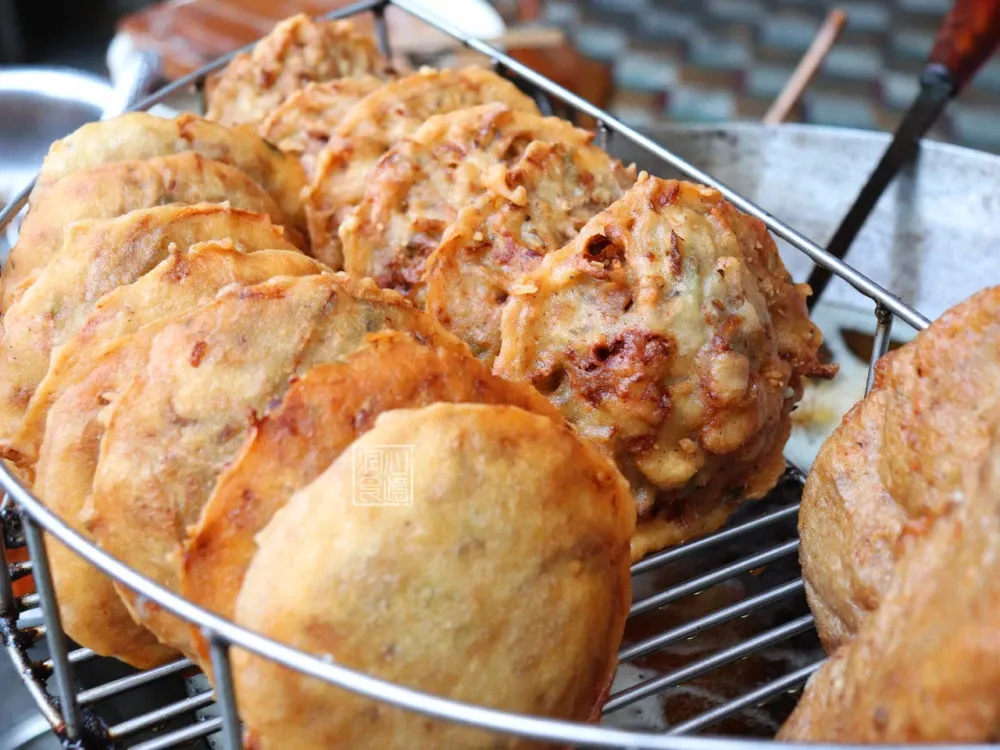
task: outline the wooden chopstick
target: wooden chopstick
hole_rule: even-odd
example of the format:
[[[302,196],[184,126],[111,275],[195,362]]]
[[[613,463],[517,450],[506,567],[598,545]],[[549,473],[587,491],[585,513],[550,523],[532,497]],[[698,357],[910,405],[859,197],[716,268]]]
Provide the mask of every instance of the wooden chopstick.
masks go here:
[[[501,37],[484,40],[487,44],[502,49],[532,49],[557,47],[565,43],[566,37],[565,33],[561,28],[550,26],[524,26],[509,28]],[[458,54],[467,53],[471,55],[479,54],[465,49],[458,41],[449,39],[443,43],[435,38],[422,42],[405,41],[400,44],[400,51],[410,55],[415,53],[427,56],[432,56],[454,52]]]
[[[846,23],[846,14],[841,9],[834,9],[828,15],[809,48],[796,68],[783,89],[761,120],[766,124],[777,124],[785,121],[790,115],[811,81],[819,70],[823,62],[841,34]]]

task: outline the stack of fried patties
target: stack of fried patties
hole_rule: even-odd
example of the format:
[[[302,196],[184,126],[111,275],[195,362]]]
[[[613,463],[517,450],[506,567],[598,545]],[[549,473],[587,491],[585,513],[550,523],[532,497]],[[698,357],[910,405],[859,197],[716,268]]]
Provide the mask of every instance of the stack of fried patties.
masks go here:
[[[1000,739],[1000,434],[1000,287],[992,287],[953,307],[911,342],[880,360],[871,393],[848,413],[820,451],[806,486],[800,513],[801,557],[807,594],[830,659],[811,679],[799,705],[779,736],[790,741],[869,743],[938,742],[977,743]]]
[[[401,683],[511,710],[580,721],[596,716],[609,687],[630,598],[629,549],[635,514],[626,483],[610,462],[577,437],[548,402],[530,387],[494,377],[458,340],[396,293],[348,279],[298,251],[277,222],[285,216],[246,173],[193,152],[118,162],[118,133],[128,131],[127,156],[203,148],[230,138],[230,151],[260,153],[296,174],[299,165],[248,133],[186,117],[174,122],[136,114],[87,128],[53,148],[6,277],[2,383],[5,456],[50,508],[109,553],[161,584],[248,627]],[[52,539],[48,547],[65,630],[79,643],[142,668],[185,655],[209,666],[201,632],[105,577]],[[371,708],[340,693],[317,693],[313,683],[241,654],[235,657],[241,707],[259,746],[325,747],[315,732],[350,736],[330,720],[314,728],[298,717],[303,710],[359,727]],[[359,495],[353,482],[356,454],[379,457],[372,480],[401,480],[402,495]],[[383,730],[365,734],[373,748],[413,734],[402,713]],[[466,746],[470,739],[443,724],[426,732],[431,746]],[[213,143],[182,135],[156,137],[195,124],[218,136]],[[352,445],[362,434],[371,445],[366,455]],[[401,466],[383,466],[384,445]],[[271,700],[281,681],[288,704]],[[76,220],[55,221],[59,205]],[[464,675],[470,659],[481,669]],[[137,154],[137,143],[157,144]],[[358,642],[342,639],[351,627]]]
[[[821,340],[763,225],[701,186],[637,175],[592,144],[592,134],[540,113],[512,83],[485,69],[431,71],[393,77],[371,42],[344,23],[294,17],[233,63],[208,87],[208,121],[188,114],[171,121],[135,113],[86,127],[52,147],[3,278],[4,333],[0,377],[0,449],[26,483],[73,527],[140,572],[197,604],[266,635],[401,684],[492,707],[575,720],[596,720],[610,684],[630,598],[629,559],[715,529],[741,500],[766,494],[783,470],[781,452],[804,374],[827,374],[815,357]],[[239,652],[234,656],[240,709],[257,747],[493,747],[490,735],[389,710]],[[144,668],[184,654],[209,669],[204,636],[52,543],[50,549],[65,629],[80,644]]]
[[[557,118],[541,116],[534,102],[509,81],[484,68],[429,70],[394,78],[374,63],[363,74],[326,80],[289,53],[291,39],[317,39],[323,28],[300,16],[281,25],[251,53],[224,72],[208,98],[208,115],[254,128],[280,149],[301,159],[310,181],[303,195],[313,255],[334,268],[400,292],[466,342],[475,356],[504,378],[530,383],[547,395],[576,429],[616,462],[631,484],[641,518],[633,551],[635,558],[717,528],[742,500],[764,496],[784,470],[782,451],[804,376],[832,375],[816,358],[822,338],[805,313],[806,286],[793,284],[764,225],[734,209],[713,189],[636,174],[593,144],[593,135]]]

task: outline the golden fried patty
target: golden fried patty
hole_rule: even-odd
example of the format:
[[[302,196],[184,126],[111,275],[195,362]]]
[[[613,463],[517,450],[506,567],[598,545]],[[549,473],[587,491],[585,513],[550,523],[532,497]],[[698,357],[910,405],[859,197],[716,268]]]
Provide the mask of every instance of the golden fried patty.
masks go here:
[[[343,263],[338,227],[348,213],[364,197],[366,177],[383,153],[401,139],[417,131],[429,117],[488,103],[507,106],[516,111],[538,114],[537,106],[512,83],[483,68],[471,67],[457,70],[439,70],[427,69],[385,84],[368,95],[348,111],[333,132],[330,142],[318,163],[315,177],[306,198],[310,235],[317,256],[336,269]]]
[[[363,346],[340,362],[317,365],[291,385],[280,406],[255,424],[244,447],[220,478],[186,547],[181,591],[189,600],[231,619],[246,569],[256,551],[255,538],[292,494],[318,477],[357,437],[371,428],[379,414],[397,408],[415,408],[439,402],[510,404],[563,421],[556,410],[532,388],[499,379],[467,353],[441,347],[397,330],[368,335]],[[207,659],[204,643],[200,643],[202,658]]]
[[[372,75],[362,75],[309,84],[289,97],[263,120],[258,127],[259,134],[282,151],[299,158],[310,180],[315,175],[315,161],[348,110],[373,91],[383,85],[384,81]]]
[[[286,217],[269,195],[241,170],[191,152],[138,161],[115,162],[72,173],[49,187],[30,209],[21,227],[19,239],[11,251],[0,278],[1,304],[4,313],[34,281],[40,271],[61,248],[67,227],[77,220],[114,218],[138,209],[155,207],[170,203],[194,204],[227,202],[235,208],[266,214],[278,225],[287,225]]]
[[[1000,491],[1000,444],[995,439],[975,459],[967,458],[964,470],[955,462],[959,483],[930,490],[943,513],[907,530],[900,544],[901,555],[878,609],[862,623],[853,639],[836,651],[829,661],[810,679],[800,703],[778,735],[786,741],[860,744],[879,743],[990,743],[1000,738]],[[994,427],[1000,423],[1000,411],[988,409],[988,420]]]
[[[318,273],[320,265],[299,253],[279,250],[244,254],[227,242],[198,244],[186,252],[174,251],[141,279],[107,294],[96,307],[78,335],[63,348],[64,360],[47,378],[49,413],[36,467],[35,492],[56,514],[79,531],[85,531],[92,510],[89,500],[108,412],[147,360],[151,341],[172,317],[211,301],[221,288],[256,284],[272,277]],[[78,643],[143,669],[177,655],[132,621],[108,578],[55,540],[48,547],[64,630]],[[103,332],[97,339],[87,335],[94,328]]]
[[[111,162],[140,160],[190,151],[238,168],[267,191],[297,228],[305,229],[303,209],[300,196],[305,183],[305,173],[296,159],[272,148],[253,132],[243,128],[229,128],[187,112],[169,120],[142,112],[134,112],[82,126],[72,134],[52,145],[40,171],[31,199],[35,201],[53,184],[69,174]]]
[[[490,173],[484,196],[460,211],[456,220],[445,233],[440,245],[427,260],[423,281],[426,286],[426,310],[470,346],[473,352],[490,366],[500,349],[500,316],[506,300],[524,275],[534,270],[548,252],[559,249],[574,237],[591,217],[619,198],[635,180],[634,168],[627,169],[596,146],[568,147],[563,143],[532,142],[521,160],[509,170],[501,166]]]
[[[637,557],[718,527],[740,499],[760,497],[773,487],[784,468],[782,450],[789,431],[789,412],[801,393],[801,375],[824,373],[815,356],[822,338],[806,315],[804,289],[795,286],[781,263],[776,246],[761,223],[737,211],[714,190],[683,182],[659,180],[643,174],[624,197],[593,218],[570,244],[546,256],[536,271],[524,279],[504,310],[502,322],[502,347],[493,370],[505,378],[530,382],[550,398],[579,432],[614,458],[632,485],[639,512],[639,525],[632,553]]]
[[[799,517],[800,553],[806,590],[823,643],[830,651],[851,638],[871,612],[876,610],[893,575],[898,540],[904,528],[925,523],[942,512],[959,487],[963,470],[987,451],[994,410],[1000,403],[995,383],[1000,376],[1000,287],[992,287],[977,294],[949,310],[911,342],[882,358],[877,367],[873,388],[863,402],[850,411],[819,452],[804,491]]]
[[[635,520],[627,485],[611,465],[566,426],[508,405],[439,404],[422,409],[389,411],[323,474],[293,496],[262,532],[236,606],[236,622],[259,633],[365,673],[429,693],[509,711],[577,721],[595,721],[612,679],[630,597],[628,542]],[[237,694],[252,743],[261,750],[330,748],[418,750],[434,748],[534,748],[540,745],[380,705],[238,650],[233,660]],[[408,480],[406,502],[390,506],[366,505],[357,494],[365,457],[387,446],[410,446],[398,474]]]
[[[422,276],[425,260],[440,243],[446,229],[457,218],[458,210],[482,196],[493,170],[518,162],[531,142],[563,143],[569,150],[589,146],[593,135],[559,119],[516,111],[501,105],[484,105],[430,118],[414,135],[390,149],[367,176],[364,198],[340,227],[346,271],[354,277],[372,277],[380,287],[397,289],[422,303]]]
[[[173,248],[183,250],[196,243],[212,240],[230,240],[236,249],[246,253],[266,249],[296,250],[266,215],[234,209],[225,204],[200,204],[192,206],[172,205],[137,210],[113,219],[77,221],[65,229],[63,244],[20,299],[8,309],[4,317],[4,334],[0,347],[0,450],[8,457],[29,464],[37,457],[37,444],[44,421],[29,435],[21,435],[23,417],[38,386],[48,371],[51,353],[74,336],[104,295],[143,276],[169,255]]]
[[[300,13],[281,22],[248,53],[237,55],[211,85],[206,98],[206,117],[226,125],[256,125],[278,107],[285,99],[308,83],[367,74],[380,74],[387,68],[370,37],[356,32],[352,24],[346,21],[315,21]]]
[[[173,591],[180,590],[182,554],[188,527],[197,522],[222,470],[235,458],[258,416],[277,406],[292,379],[317,364],[340,359],[363,344],[366,334],[384,329],[402,329],[465,353],[466,347],[398,295],[378,289],[370,282],[358,284],[341,275],[324,274],[300,278],[286,278],[221,293],[215,302],[169,322],[150,344],[148,361],[111,409],[93,482],[93,501],[87,527],[105,550]],[[188,624],[154,606],[141,606],[133,592],[119,585],[118,591],[134,616],[162,641],[194,657],[196,651]]]

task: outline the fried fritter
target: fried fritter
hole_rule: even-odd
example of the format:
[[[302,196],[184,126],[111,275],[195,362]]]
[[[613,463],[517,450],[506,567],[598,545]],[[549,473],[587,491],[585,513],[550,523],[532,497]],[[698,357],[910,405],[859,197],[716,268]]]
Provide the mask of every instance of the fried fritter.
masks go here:
[[[103,429],[101,415],[107,407],[106,395],[132,375],[132,366],[144,345],[148,348],[148,337],[135,340],[112,342],[93,356],[89,374],[62,393],[50,410],[54,422],[42,444],[36,469],[34,492],[65,522],[89,539],[85,528],[86,508]],[[64,632],[77,643],[103,656],[112,656],[140,669],[152,668],[178,657],[177,652],[161,643],[143,627],[135,622],[119,598],[111,579],[64,546],[54,537],[48,535],[46,547]]]
[[[165,157],[133,162],[116,162],[73,173],[48,188],[36,204],[32,205],[21,227],[19,239],[12,249],[0,279],[3,312],[7,310],[33,282],[40,271],[62,246],[66,228],[76,220],[114,218],[138,209],[173,203],[191,204],[229,202],[234,208],[266,214],[278,225],[287,225],[286,218],[270,196],[241,170],[189,152]],[[300,245],[297,236],[290,234],[288,238]]]
[[[36,200],[58,180],[70,174],[111,162],[140,160],[192,151],[219,162],[238,168],[267,191],[297,228],[305,229],[303,209],[300,196],[305,184],[305,173],[298,160],[272,148],[247,128],[229,128],[189,113],[168,119],[141,112],[134,112],[82,126],[72,134],[52,145],[45,159],[32,195],[32,201]]]
[[[379,414],[396,408],[415,408],[439,402],[509,404],[562,421],[556,409],[532,388],[498,379],[469,354],[436,347],[404,333],[393,331],[369,335],[364,345],[341,362],[317,365],[291,386],[280,406],[253,426],[248,440],[237,458],[222,475],[186,547],[181,593],[190,600],[231,619],[245,572],[256,550],[255,538],[293,493],[313,481],[359,436],[371,428]],[[209,656],[195,627],[203,662]]]
[[[521,159],[512,169],[497,168],[487,184],[488,192],[475,203],[459,211],[458,217],[445,233],[441,244],[428,259],[424,277],[427,311],[468,344],[475,355],[491,366],[500,349],[500,318],[503,306],[522,276],[534,270],[548,252],[559,249],[572,239],[589,219],[615,201],[636,181],[634,168],[627,169],[600,149],[589,145],[571,148],[561,143],[532,142]]]
[[[382,85],[384,81],[374,76],[359,76],[312,83],[293,94],[263,120],[257,129],[260,135],[285,153],[292,155],[300,160],[309,179],[314,178],[316,161],[321,151],[325,148],[336,128],[350,108]]]
[[[820,635],[829,652],[849,639],[877,607],[893,575],[899,537],[906,528],[922,525],[941,513],[958,492],[963,468],[982,460],[989,442],[993,414],[1000,401],[995,384],[1000,376],[1000,286],[982,291],[951,309],[909,343],[880,360],[871,393],[849,413],[820,450],[804,491],[799,517],[800,557],[810,605],[815,614]]]
[[[576,128],[564,120],[516,111],[502,105],[484,105],[430,118],[415,134],[392,147],[369,173],[365,185],[365,197],[340,226],[346,272],[355,277],[372,277],[380,287],[397,289],[422,304],[423,288],[421,282],[425,260],[440,243],[446,229],[456,220],[459,209],[482,196],[496,168],[515,165],[531,142],[563,143],[570,149],[588,147],[593,134]]]
[[[241,625],[314,654],[328,655],[337,663],[414,689],[499,709],[577,721],[594,721],[610,686],[630,599],[629,544],[635,516],[627,485],[611,465],[566,426],[510,406],[437,404],[423,409],[389,411],[321,476],[294,495],[263,531],[236,605],[236,620]],[[238,699],[253,745],[261,750],[331,748],[421,749],[426,748],[535,748],[538,744],[382,706],[237,649],[232,659]],[[366,455],[385,446],[409,446],[401,474],[409,479],[407,503],[388,507],[366,505],[362,494]]]
[[[383,73],[387,67],[370,37],[357,33],[351,23],[344,21],[315,21],[302,13],[281,22],[248,53],[237,55],[214,81],[207,96],[206,117],[226,125],[256,125],[278,107],[290,95],[308,83],[361,75]]]
[[[263,251],[247,255],[232,248],[231,243],[204,243],[182,253],[176,251],[136,282],[116,289],[101,300],[88,320],[105,334],[95,339],[88,337],[88,323],[63,351],[77,352],[66,368],[50,374],[46,382],[53,386],[48,398],[51,408],[36,466],[35,491],[49,507],[78,531],[85,531],[93,478],[108,410],[146,361],[151,341],[173,316],[212,300],[219,290],[231,285],[248,286],[273,277],[316,273],[322,266],[297,252]],[[47,546],[64,628],[71,638],[101,654],[114,656],[140,668],[151,667],[175,654],[134,623],[113,589],[111,580],[53,539]]]
[[[95,305],[106,293],[135,281],[169,255],[171,246],[184,250],[197,242],[229,239],[242,253],[266,249],[296,250],[267,216],[234,209],[224,204],[174,205],[134,211],[114,219],[78,221],[66,228],[63,245],[41,271],[36,281],[4,315],[4,333],[0,348],[0,452],[20,462],[32,462],[36,457],[37,439],[29,439],[27,447],[19,451],[17,433],[31,397],[48,370],[51,352],[72,337],[79,329]]]
[[[61,392],[86,376],[103,344],[162,318],[180,313],[205,302],[228,284],[238,283],[246,285],[278,275],[304,275],[327,272],[323,265],[298,253],[275,251],[254,262],[246,263],[234,257],[240,253],[230,240],[207,244],[190,258],[186,256],[201,246],[195,244],[186,252],[173,250],[166,260],[131,284],[117,288],[100,299],[72,337],[52,353],[48,371],[28,405],[14,447],[19,455],[35,456],[44,434],[49,409]]]
[[[964,483],[949,474],[948,489],[936,484],[929,490],[942,514],[907,532],[903,552],[880,606],[861,626],[853,640],[840,648],[810,680],[800,703],[778,735],[785,741],[866,744],[871,743],[990,743],[1000,738],[1000,493],[1000,444],[995,440],[978,461],[966,465]],[[1000,413],[994,410],[979,417],[1000,425]],[[961,476],[957,462],[950,465]]]
[[[485,104],[505,105],[513,110],[538,115],[536,104],[512,83],[487,69],[472,67],[458,70],[440,70],[426,69],[386,84],[363,99],[348,112],[334,131],[330,143],[318,162],[316,175],[305,198],[311,241],[319,258],[336,269],[343,263],[339,226],[350,210],[364,198],[366,178],[380,157],[394,144],[417,131],[430,117]]]
[[[635,558],[717,528],[740,500],[761,497],[774,486],[784,469],[782,450],[790,429],[789,411],[801,395],[801,376],[826,374],[816,357],[822,336],[807,318],[804,288],[795,286],[780,260],[778,250],[762,223],[736,210],[716,191],[684,182],[662,180],[643,174],[624,197],[593,218],[570,244],[546,256],[537,270],[524,279],[502,314],[502,347],[493,372],[510,379],[530,382],[559,407],[565,417],[615,461],[631,483],[640,516],[632,551]]]
[[[876,609],[891,579],[898,539],[906,520],[906,514],[889,496],[879,476],[877,461],[871,459],[882,450],[884,419],[888,393],[879,388],[848,412],[836,432],[837,440],[827,440],[819,451],[807,481],[800,513],[800,560],[804,570],[806,595],[815,617],[820,638],[829,653],[852,637],[866,617]]]
[[[87,527],[105,550],[172,590],[179,591],[187,528],[197,522],[222,470],[235,458],[257,418],[278,405],[291,380],[319,363],[338,360],[361,346],[367,334],[384,329],[403,329],[458,352],[468,352],[466,347],[397,294],[377,289],[370,281],[358,284],[339,274],[280,280],[220,295],[216,302],[170,323],[153,341],[147,365],[117,401],[109,417],[93,486],[93,511]],[[189,625],[155,606],[138,606],[134,593],[119,585],[118,590],[133,616],[164,642],[194,657],[196,652]]]
[[[959,487],[964,468],[970,460],[980,459],[988,448],[993,422],[991,417],[1000,401],[1000,391],[995,386],[1000,376],[1000,286],[984,290],[946,312],[912,342],[912,366],[907,366],[903,357],[897,356],[885,376],[892,379],[891,396],[892,402],[886,412],[885,438],[880,474],[889,492],[902,503],[911,517],[941,513],[944,504],[939,495]]]

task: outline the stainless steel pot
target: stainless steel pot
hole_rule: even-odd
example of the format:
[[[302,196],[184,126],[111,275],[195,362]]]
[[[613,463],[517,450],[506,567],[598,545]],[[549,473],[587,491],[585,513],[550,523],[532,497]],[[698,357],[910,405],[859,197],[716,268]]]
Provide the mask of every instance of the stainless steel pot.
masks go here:
[[[4,204],[28,184],[38,170],[52,142],[63,137],[84,124],[101,118],[102,114],[119,106],[119,98],[109,83],[85,72],[60,68],[19,67],[0,69],[0,204]],[[0,237],[0,259],[5,260],[9,247],[8,243],[13,241],[12,233],[8,230],[6,242]]]
[[[989,284],[1000,281],[1000,156],[925,140],[918,160],[884,195],[845,260],[927,316],[937,317],[947,308]],[[647,133],[668,148],[714,176],[824,246],[891,139],[884,133],[798,124],[770,126],[748,123],[711,127],[659,127]],[[869,310],[869,302],[837,278],[824,294],[824,302]],[[641,168],[666,176],[675,176],[670,169],[622,142],[617,152],[624,158],[636,160]],[[801,253],[783,252],[784,260],[795,277],[804,281],[812,265]]]

